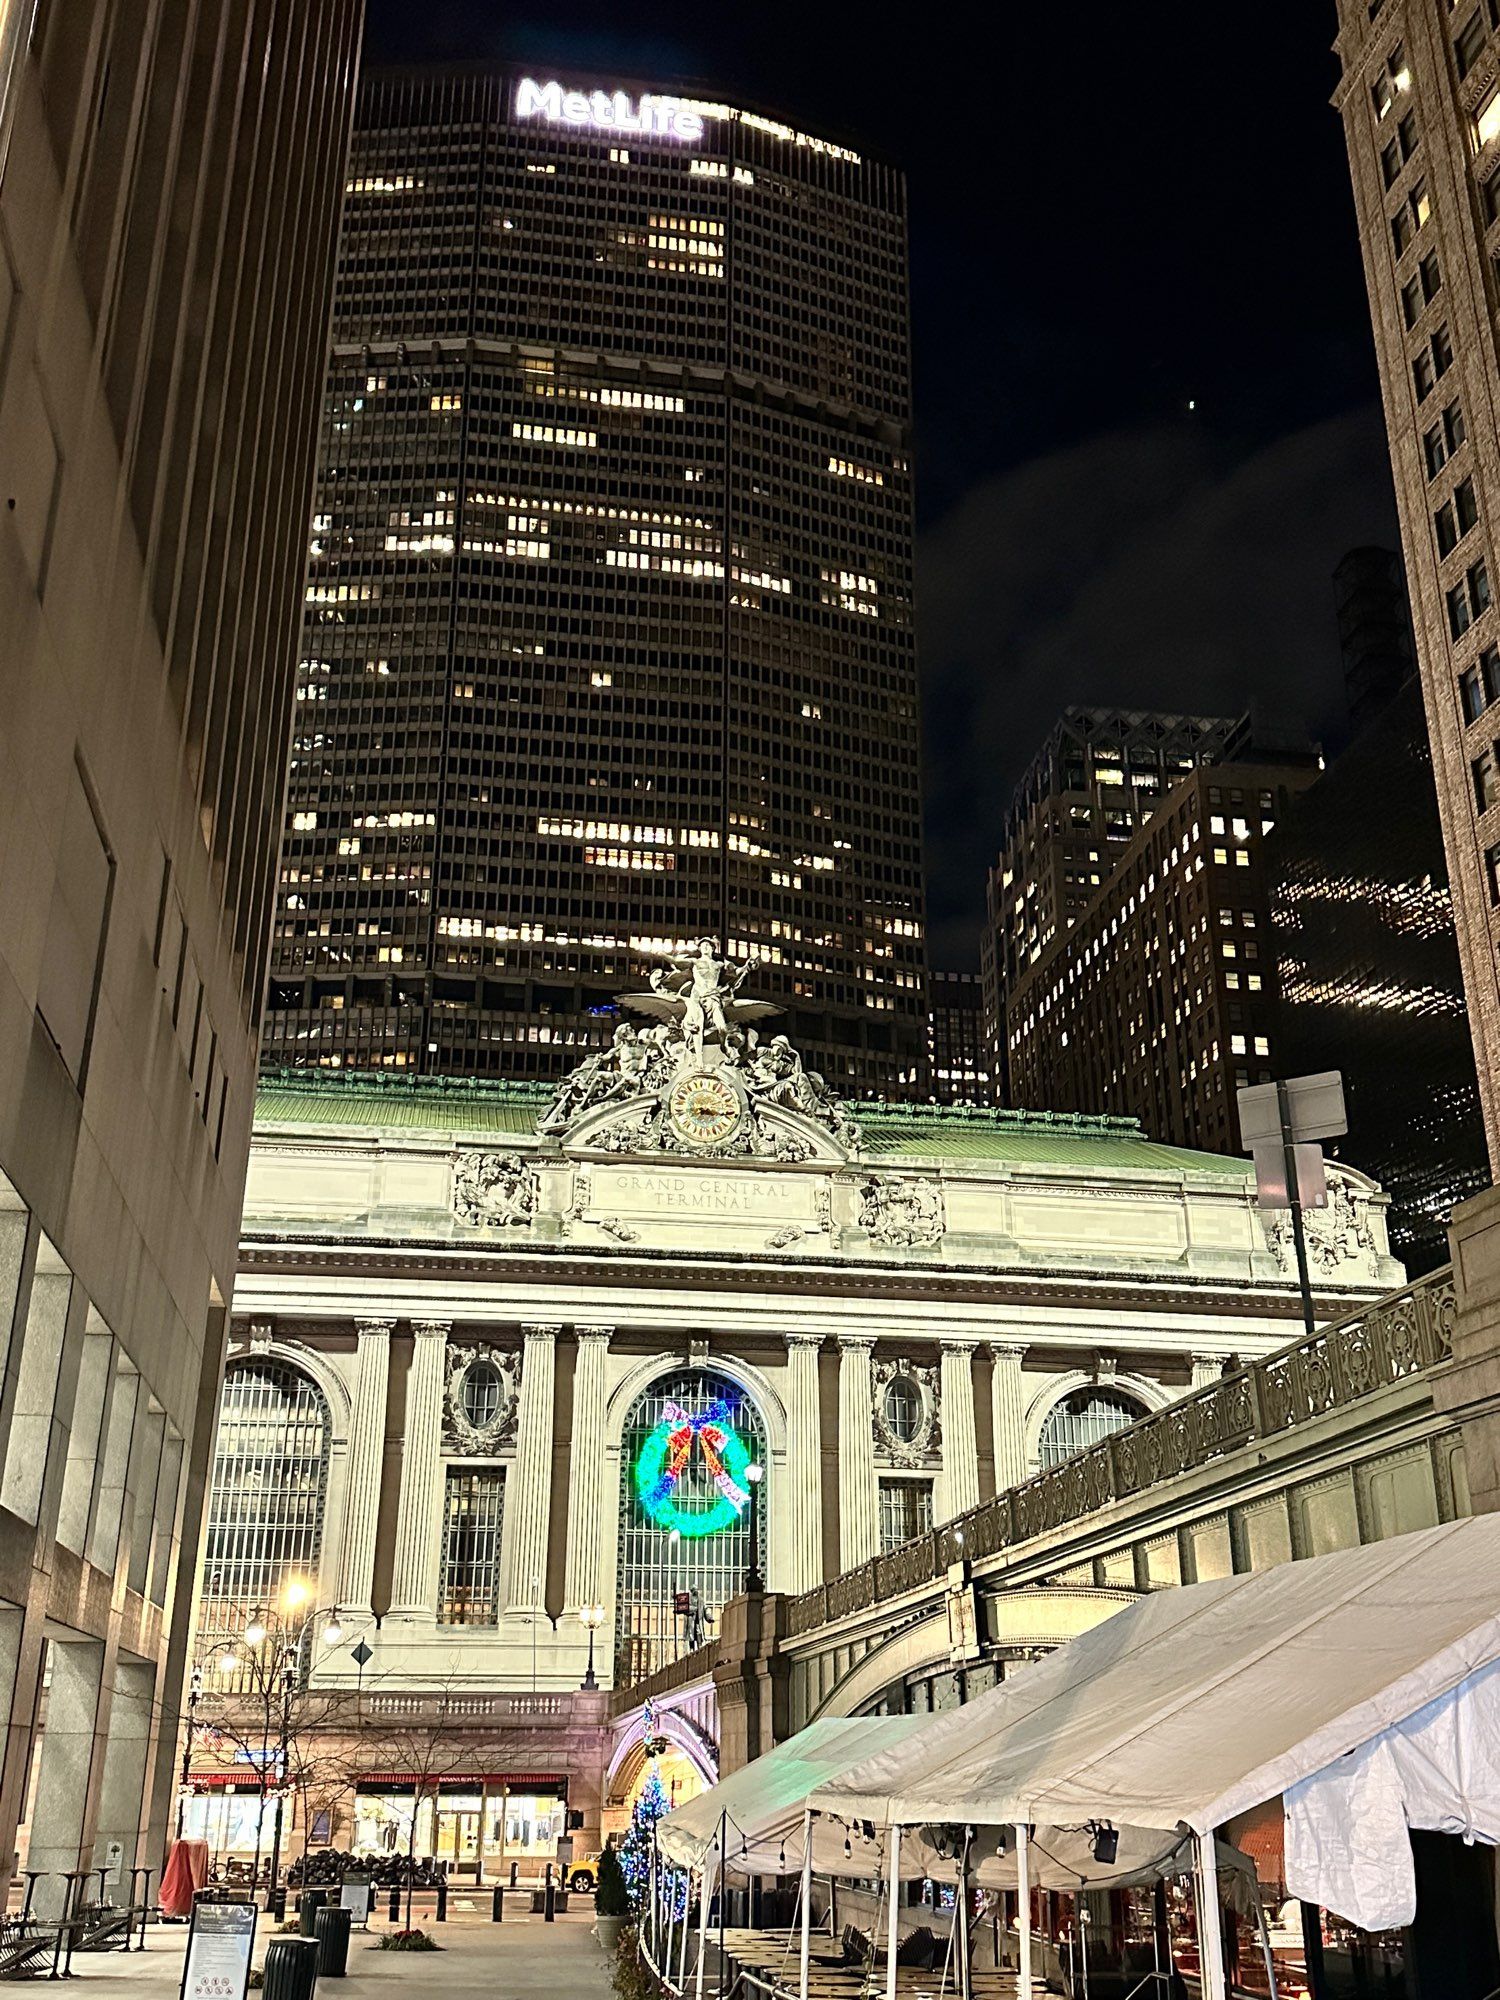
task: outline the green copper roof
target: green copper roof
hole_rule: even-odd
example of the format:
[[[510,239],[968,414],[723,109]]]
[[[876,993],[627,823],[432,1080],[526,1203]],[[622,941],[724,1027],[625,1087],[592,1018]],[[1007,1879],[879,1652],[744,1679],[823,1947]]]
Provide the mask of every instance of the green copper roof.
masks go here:
[[[1000,1110],[979,1107],[861,1102],[850,1107],[862,1126],[865,1157],[872,1160],[927,1161],[1045,1167],[1069,1165],[1128,1171],[1204,1173],[1245,1180],[1251,1170],[1248,1160],[1157,1144],[1145,1137],[1137,1120],[1120,1116]],[[419,1078],[376,1071],[284,1071],[264,1078],[257,1097],[256,1126],[307,1125],[340,1129],[483,1133],[520,1138],[531,1137],[539,1110],[553,1097],[550,1084],[527,1081]]]
[[[419,1078],[378,1071],[281,1071],[263,1079],[257,1094],[256,1125],[305,1124],[342,1128],[483,1132],[530,1137],[539,1111],[552,1098],[552,1087],[536,1082]]]

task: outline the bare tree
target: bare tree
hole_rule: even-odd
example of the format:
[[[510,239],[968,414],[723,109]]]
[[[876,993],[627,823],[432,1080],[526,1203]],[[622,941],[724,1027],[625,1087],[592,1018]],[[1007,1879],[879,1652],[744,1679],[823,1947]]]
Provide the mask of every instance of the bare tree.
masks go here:
[[[378,1705],[379,1735],[368,1732],[361,1739],[359,1753],[362,1764],[377,1758],[381,1768],[399,1772],[411,1780],[412,1810],[407,1842],[405,1928],[410,1929],[418,1823],[422,1801],[431,1798],[435,1812],[443,1781],[463,1774],[473,1752],[473,1717],[464,1714],[456,1683],[451,1677],[431,1693],[406,1697],[387,1695]]]

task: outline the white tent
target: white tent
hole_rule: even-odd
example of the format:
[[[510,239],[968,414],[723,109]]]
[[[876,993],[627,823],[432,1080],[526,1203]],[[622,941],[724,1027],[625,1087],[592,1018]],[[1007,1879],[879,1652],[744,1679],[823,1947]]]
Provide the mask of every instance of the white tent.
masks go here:
[[[1285,1794],[1288,1888],[1369,1929],[1410,1922],[1416,1898],[1407,1826],[1437,1828],[1500,1844],[1500,1516],[1486,1516],[1262,1572],[1151,1594],[1018,1676],[817,1788],[811,1802],[820,1812],[883,1830],[931,1825],[1079,1827],[1090,1821],[1199,1836],[1203,1866],[1212,1829],[1239,1812]]]
[[[696,1868],[724,1834],[724,1860],[731,1871],[749,1876],[784,1877],[802,1872],[805,1807],[812,1790],[879,1752],[895,1748],[930,1720],[922,1716],[822,1718],[657,1821],[657,1852],[668,1866]],[[818,1873],[853,1872],[844,1866],[845,1831],[830,1820],[819,1824],[813,1863]]]

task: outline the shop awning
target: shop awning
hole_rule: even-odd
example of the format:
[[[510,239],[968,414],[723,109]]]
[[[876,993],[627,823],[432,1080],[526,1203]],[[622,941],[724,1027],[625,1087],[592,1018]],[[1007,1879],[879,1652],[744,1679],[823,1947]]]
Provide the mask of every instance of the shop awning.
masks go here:
[[[1148,1596],[991,1691],[818,1785],[812,1801],[821,1811],[872,1830],[934,1823],[1076,1829],[1098,1820],[1126,1829],[1205,1832],[1277,1795],[1286,1796],[1288,1888],[1370,1929],[1410,1921],[1416,1899],[1407,1826],[1432,1827],[1500,1843],[1500,1516],[1486,1516],[1315,1559]]]

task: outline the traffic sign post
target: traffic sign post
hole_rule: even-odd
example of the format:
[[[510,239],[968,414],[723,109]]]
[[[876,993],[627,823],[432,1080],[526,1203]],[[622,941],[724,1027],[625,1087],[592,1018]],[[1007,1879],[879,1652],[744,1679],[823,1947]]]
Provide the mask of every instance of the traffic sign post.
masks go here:
[[[1320,1140],[1344,1135],[1347,1124],[1341,1072],[1332,1071],[1240,1088],[1236,1094],[1242,1146],[1255,1159],[1258,1203],[1263,1209],[1287,1208],[1290,1213],[1305,1328],[1309,1335],[1316,1331],[1303,1220],[1304,1208],[1326,1206],[1327,1192]]]

